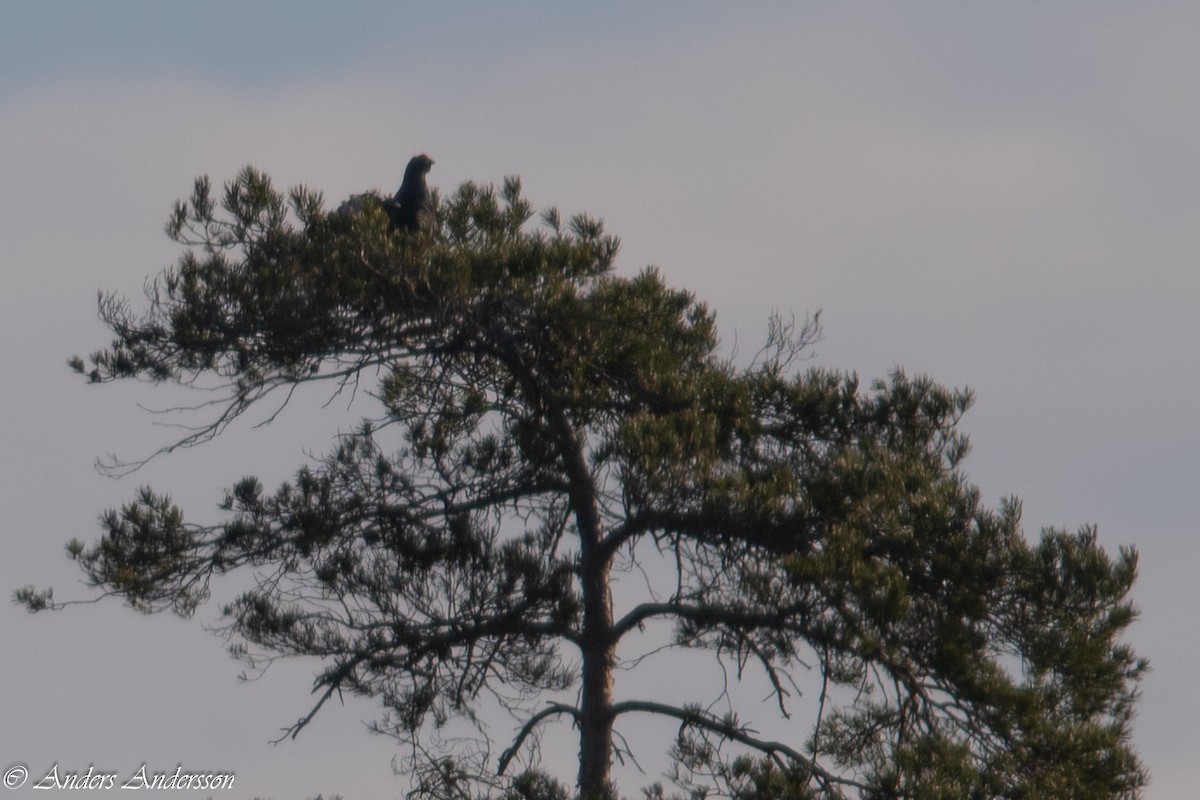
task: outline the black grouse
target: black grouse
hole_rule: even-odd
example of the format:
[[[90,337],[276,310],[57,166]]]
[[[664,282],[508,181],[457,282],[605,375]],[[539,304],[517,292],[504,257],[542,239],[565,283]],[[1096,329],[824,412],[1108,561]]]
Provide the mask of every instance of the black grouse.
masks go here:
[[[391,229],[417,230],[419,224],[419,215],[429,209],[430,196],[425,177],[435,162],[427,155],[422,154],[413,157],[408,164],[400,187],[393,198],[384,202],[384,208],[389,217]]]

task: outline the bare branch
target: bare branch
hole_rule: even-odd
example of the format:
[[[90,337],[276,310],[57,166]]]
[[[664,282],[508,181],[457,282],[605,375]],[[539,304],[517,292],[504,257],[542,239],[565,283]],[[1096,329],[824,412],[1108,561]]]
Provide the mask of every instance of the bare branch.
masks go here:
[[[559,703],[551,703],[547,707],[533,715],[521,728],[510,747],[503,751],[500,756],[497,770],[498,774],[503,774],[506,770],[513,757],[517,754],[524,742],[537,726],[550,717],[557,715],[566,714],[572,716],[578,721],[581,712],[578,708]]]
[[[718,718],[707,712],[695,707],[678,707],[653,701],[625,701],[614,704],[612,711],[614,717],[627,713],[639,712],[679,719],[686,727],[695,727],[710,732],[728,740],[740,743],[769,756],[781,755],[804,768],[824,783],[848,786],[865,791],[878,792],[882,789],[875,785],[836,775],[826,770],[813,760],[786,744],[776,741],[760,739],[744,726],[738,726],[729,720]]]

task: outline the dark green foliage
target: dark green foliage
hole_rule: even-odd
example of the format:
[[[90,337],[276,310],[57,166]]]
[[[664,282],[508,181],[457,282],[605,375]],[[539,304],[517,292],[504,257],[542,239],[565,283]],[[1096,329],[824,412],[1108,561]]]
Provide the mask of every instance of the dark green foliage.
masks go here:
[[[1136,796],[1146,777],[1129,743],[1137,683],[1146,666],[1120,638],[1136,614],[1127,598],[1137,570],[1134,552],[1104,553],[1091,529],[1024,538],[1017,500],[989,510],[958,468],[968,446],[957,426],[972,397],[899,372],[864,391],[853,375],[796,367],[796,358],[817,333],[815,321],[797,330],[774,319],[764,351],[747,367],[720,358],[713,314],[686,292],[669,288],[653,269],[628,278],[610,272],[618,245],[595,220],[546,212],[539,228],[515,178],[496,188],[466,184],[445,200],[433,195],[430,226],[393,232],[376,196],[346,214],[324,212],[320,197],[300,188],[281,196],[263,175],[247,168],[216,203],[206,179],[176,211],[167,231],[190,249],[149,287],[149,310],[139,317],[123,299],[102,297],[101,312],[117,337],[110,347],[72,365],[98,383],[127,377],[224,386],[213,420],[174,446],[204,442],[270,394],[285,395],[304,383],[370,391],[383,411],[340,439],[330,454],[273,491],[246,477],[228,489],[221,525],[190,526],[167,498],[147,489],[122,510],[105,514],[99,543],[69,547],[92,582],[138,608],[190,614],[208,596],[211,576],[236,570],[255,576],[251,588],[221,608],[236,653],[250,661],[298,654],[320,658],[315,705],[289,732],[299,732],[329,697],[346,691],[379,699],[385,712],[374,727],[407,743],[415,791],[433,797],[563,798],[567,791],[545,774],[508,767],[529,760],[543,727],[565,717],[580,730],[579,794],[605,797],[620,723],[641,714],[673,720],[676,784],[695,798],[716,790],[735,798],[1112,798]],[[786,717],[802,680],[808,713],[776,739],[720,703],[721,687],[700,687],[684,707],[630,697],[614,685],[617,645],[637,651],[669,645],[690,657],[722,660],[732,676],[758,675]],[[493,754],[480,717],[491,703],[509,709],[518,721],[502,752]],[[653,588],[612,604],[610,574],[631,567],[654,575]],[[26,587],[17,596],[33,610],[54,606],[50,595]],[[669,643],[643,631],[656,619],[674,624]],[[440,747],[463,739],[460,726],[479,726],[471,746]]]

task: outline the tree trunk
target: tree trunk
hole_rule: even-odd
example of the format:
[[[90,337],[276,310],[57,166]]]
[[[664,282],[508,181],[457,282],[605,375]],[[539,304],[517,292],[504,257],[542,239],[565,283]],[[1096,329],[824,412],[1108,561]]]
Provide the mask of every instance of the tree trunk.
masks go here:
[[[580,746],[579,795],[582,800],[600,800],[611,796],[611,774],[613,715],[613,672],[615,664],[615,643],[612,638],[613,628],[611,597],[609,593],[609,575],[610,559],[598,557],[594,547],[587,547],[582,555],[582,579],[584,614],[582,647],[582,685],[580,711]],[[589,563],[586,551],[592,551],[593,560],[602,563]]]
[[[610,588],[610,576],[613,554],[605,545],[604,530],[599,511],[596,486],[588,465],[583,443],[585,437],[576,435],[561,405],[550,403],[548,418],[553,433],[558,442],[569,484],[568,493],[579,536],[579,576],[582,599],[581,662],[581,693],[579,713],[580,759],[578,786],[580,800],[606,800],[614,795],[611,784],[613,713],[613,678],[616,644]]]
[[[611,781],[613,713],[613,678],[616,642],[614,636],[613,611],[610,590],[611,553],[605,548],[603,527],[598,509],[595,487],[581,446],[570,451],[567,460],[571,484],[570,495],[580,539],[579,574],[582,602],[581,671],[579,796],[581,800],[605,800],[613,795]]]

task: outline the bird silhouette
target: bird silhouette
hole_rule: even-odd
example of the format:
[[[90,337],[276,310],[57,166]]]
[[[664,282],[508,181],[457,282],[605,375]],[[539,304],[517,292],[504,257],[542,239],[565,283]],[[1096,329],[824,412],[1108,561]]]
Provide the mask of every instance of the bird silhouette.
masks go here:
[[[425,177],[435,162],[427,155],[422,154],[413,157],[408,163],[401,185],[393,198],[384,202],[384,209],[389,217],[391,229],[416,230],[419,226],[419,218],[422,213],[428,211],[430,204],[430,196]]]

